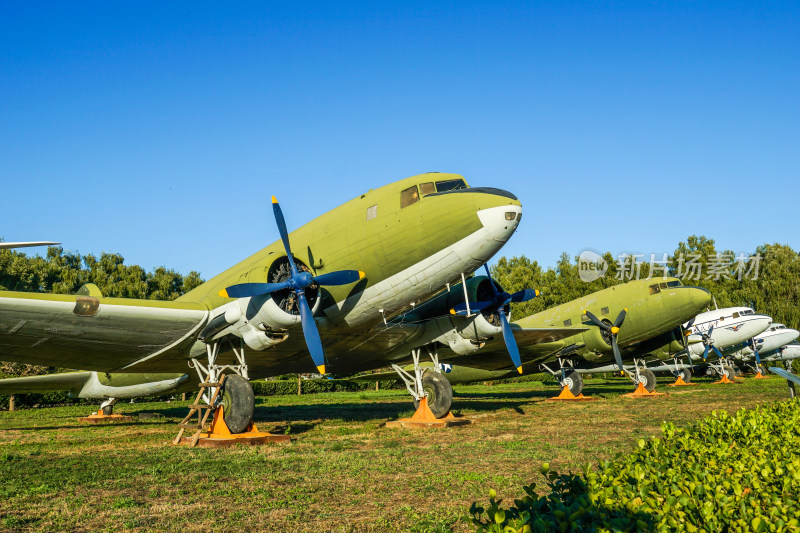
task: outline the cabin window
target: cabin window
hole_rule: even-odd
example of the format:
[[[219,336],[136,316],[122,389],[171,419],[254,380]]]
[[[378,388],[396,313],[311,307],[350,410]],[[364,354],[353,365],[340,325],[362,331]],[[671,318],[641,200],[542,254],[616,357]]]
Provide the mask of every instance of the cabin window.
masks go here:
[[[436,182],[436,186],[437,192],[443,192],[462,189],[466,189],[467,187],[466,183],[460,179],[453,180],[449,180],[441,181]]]
[[[720,322],[724,321],[725,317],[723,316],[722,317],[721,316],[719,320]]]
[[[563,321],[563,325],[567,327],[572,325],[572,323],[571,319],[567,319]]]
[[[734,312],[732,316],[732,318],[739,318],[740,314],[738,312]]]
[[[401,208],[403,208],[413,204],[419,201],[420,197],[416,185],[415,185],[401,192]]]
[[[377,214],[377,204],[367,208],[366,213],[366,220],[368,221],[373,219],[376,218]]]
[[[662,289],[664,289],[668,287],[668,284],[665,282],[663,282],[659,284],[659,287]]]
[[[435,186],[434,186],[433,182],[428,182],[420,184],[420,192],[422,196],[424,196],[436,192]]]
[[[601,309],[601,314],[605,315],[609,314],[609,309],[608,307],[604,307],[602,308]]]
[[[660,293],[660,289],[657,283],[649,287],[650,291],[651,296],[652,295]]]
[[[678,280],[674,280],[676,281],[671,281],[667,282],[667,286],[670,287],[672,287],[681,286],[681,282]]]

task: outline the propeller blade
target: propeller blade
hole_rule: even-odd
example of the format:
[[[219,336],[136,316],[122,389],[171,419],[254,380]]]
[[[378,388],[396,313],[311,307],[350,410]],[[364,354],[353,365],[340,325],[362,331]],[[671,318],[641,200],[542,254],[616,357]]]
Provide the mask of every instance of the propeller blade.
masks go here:
[[[331,286],[346,285],[360,280],[365,277],[365,273],[357,270],[342,270],[320,275],[313,278],[317,284],[325,286]]]
[[[470,302],[469,308],[471,312],[478,312],[494,304],[494,301],[480,301],[478,302]],[[463,303],[455,305],[453,309],[451,309],[450,313],[456,315],[466,315],[467,309],[466,304]]]
[[[615,359],[620,371],[624,373],[624,368],[622,360],[621,355],[616,339],[616,335],[612,335],[611,340],[612,348]]]
[[[618,327],[617,328],[621,327],[621,326],[625,319],[627,314],[627,310],[625,307],[619,314],[615,322],[614,323],[614,327]]]
[[[269,294],[273,292],[288,288],[292,285],[289,281],[275,283],[245,283],[233,285],[219,291],[219,295],[225,298],[239,298]]]
[[[488,264],[484,264],[484,267],[488,278],[489,278],[491,287],[495,296],[497,296],[498,292],[498,291],[496,287],[489,271]]]
[[[707,359],[709,349],[709,345],[707,343],[704,348],[703,355],[703,361],[706,361]]]
[[[501,320],[503,337],[507,348],[513,363],[518,373],[522,374],[522,369],[519,351],[513,332],[502,308],[501,307],[498,311]]]
[[[723,356],[719,349],[715,348],[717,347],[713,345],[711,345],[711,349],[715,352],[720,359],[723,359]]]
[[[758,372],[760,372],[762,367],[760,356],[754,342],[754,354],[757,362],[758,368]]]
[[[609,330],[610,326],[607,324],[603,322],[597,317],[593,314],[587,310],[584,310],[583,313],[584,314],[596,325],[604,329]]]
[[[303,291],[297,291],[298,299],[298,306],[301,316],[301,321],[304,337],[311,356],[318,370],[321,374],[325,374],[325,362],[323,349],[321,340],[312,312],[309,307],[307,300]]]
[[[291,269],[293,275],[297,273],[297,269],[293,259],[286,226],[285,220],[281,209],[275,196],[272,196],[273,211],[279,231],[290,265]]]
[[[524,289],[511,295],[511,302],[518,303],[528,301],[534,298],[539,295],[539,291],[532,289]]]

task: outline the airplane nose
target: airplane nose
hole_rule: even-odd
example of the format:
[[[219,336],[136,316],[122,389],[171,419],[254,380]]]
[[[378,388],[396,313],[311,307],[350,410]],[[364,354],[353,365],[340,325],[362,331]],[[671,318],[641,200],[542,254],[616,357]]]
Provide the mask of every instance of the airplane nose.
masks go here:
[[[484,227],[495,240],[503,242],[507,241],[516,229],[521,219],[522,213],[522,209],[521,205],[508,204],[510,205],[502,205],[480,210],[476,213]]]
[[[711,293],[707,289],[700,287],[691,286],[686,288],[691,290],[691,297],[692,303],[698,307],[698,309],[702,309],[708,307],[712,301],[712,297]]]

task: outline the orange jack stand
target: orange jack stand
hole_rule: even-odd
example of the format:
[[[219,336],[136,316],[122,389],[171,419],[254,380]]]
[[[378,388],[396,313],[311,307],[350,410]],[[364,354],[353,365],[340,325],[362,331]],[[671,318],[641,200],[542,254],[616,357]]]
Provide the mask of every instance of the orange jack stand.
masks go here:
[[[593,397],[587,397],[580,393],[577,397],[570,391],[569,387],[563,387],[559,395],[555,397],[551,397],[546,399],[546,401],[593,401],[597,399]]]
[[[690,382],[688,383],[683,380],[681,376],[678,376],[677,380],[674,383],[666,385],[670,387],[683,386],[690,386],[697,385],[697,383]]]
[[[397,428],[419,429],[444,428],[452,426],[469,424],[471,421],[461,418],[456,418],[453,414],[449,412],[443,418],[436,418],[428,405],[427,397],[422,397],[419,403],[417,410],[411,418],[404,418],[393,421],[386,422],[386,427]]]
[[[133,417],[124,415],[117,414],[105,415],[101,410],[86,417],[79,417],[78,421],[82,423],[98,424],[99,423],[112,423],[129,422],[133,421]]]
[[[760,371],[754,376],[754,378],[759,379],[769,379],[769,376],[762,375]]]
[[[643,383],[639,383],[637,387],[633,393],[624,394],[621,396],[628,398],[650,398],[658,396],[664,396],[666,393],[658,393],[654,391],[650,392],[646,390]]]
[[[237,444],[256,445],[277,442],[281,443],[290,441],[290,435],[277,435],[269,433],[263,433],[259,431],[255,424],[251,421],[247,428],[244,432],[236,434],[232,433],[224,421],[224,416],[223,407],[218,407],[215,411],[212,421],[208,430],[199,434],[196,444],[198,446],[211,447],[225,447]],[[179,443],[192,445],[193,437],[182,437]]]
[[[721,379],[716,382],[711,383],[714,384],[740,384],[738,383],[730,380],[727,376],[727,374],[723,374]]]

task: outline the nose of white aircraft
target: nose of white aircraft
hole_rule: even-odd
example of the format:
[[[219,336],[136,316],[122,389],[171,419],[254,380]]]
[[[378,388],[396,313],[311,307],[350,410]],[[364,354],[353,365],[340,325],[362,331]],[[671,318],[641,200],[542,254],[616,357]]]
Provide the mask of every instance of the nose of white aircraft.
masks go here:
[[[743,328],[745,331],[743,332],[746,338],[751,338],[763,332],[771,325],[773,321],[772,317],[765,315],[753,315],[745,324]]]
[[[478,211],[477,214],[484,227],[495,240],[503,242],[507,241],[514,232],[519,224],[522,214],[522,209],[520,205],[515,205],[511,204],[492,207]]]

